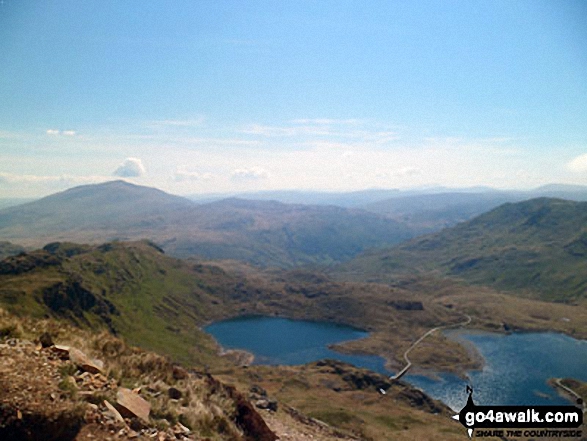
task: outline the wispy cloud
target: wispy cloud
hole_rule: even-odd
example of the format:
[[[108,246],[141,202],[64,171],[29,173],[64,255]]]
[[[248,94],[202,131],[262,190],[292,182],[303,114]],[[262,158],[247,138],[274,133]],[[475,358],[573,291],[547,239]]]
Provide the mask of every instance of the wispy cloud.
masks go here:
[[[261,167],[250,167],[248,168],[240,168],[233,171],[231,175],[231,179],[237,181],[246,181],[266,179],[270,177],[269,171]]]
[[[65,130],[51,129],[47,129],[45,133],[50,136],[65,136],[72,137],[76,135],[76,131],[72,130]]]
[[[91,176],[79,176],[67,174],[57,175],[43,175],[21,174],[8,173],[0,172],[0,184],[6,184],[10,185],[19,184],[42,184],[59,183],[65,186],[87,183],[96,183],[110,180],[112,177],[95,175]]]
[[[295,119],[290,122],[296,124],[326,125],[350,125],[352,126],[360,124],[365,121],[358,119],[338,119],[318,118],[314,119],[308,118],[303,119]]]
[[[7,139],[14,140],[21,139],[25,137],[26,136],[20,133],[2,130],[0,130],[0,139]]]
[[[333,119],[296,119],[285,125],[277,126],[258,124],[251,124],[240,129],[241,133],[268,138],[299,138],[293,141],[304,143],[315,141],[319,142],[366,143],[384,144],[401,139],[396,131],[385,129],[358,119],[339,120]]]
[[[241,132],[246,134],[257,135],[268,137],[290,137],[295,135],[300,134],[300,129],[293,127],[281,127],[269,126],[258,124],[252,124],[241,129]]]
[[[191,171],[184,168],[177,168],[174,174],[174,180],[177,182],[195,181],[208,180],[212,179],[214,177],[212,173],[206,172]]]
[[[418,176],[423,174],[422,168],[411,166],[404,167],[392,170],[390,172],[380,173],[376,176],[379,178],[409,178]]]
[[[147,126],[162,127],[202,127],[205,123],[206,119],[203,115],[195,118],[189,119],[173,119],[157,120],[148,122]]]

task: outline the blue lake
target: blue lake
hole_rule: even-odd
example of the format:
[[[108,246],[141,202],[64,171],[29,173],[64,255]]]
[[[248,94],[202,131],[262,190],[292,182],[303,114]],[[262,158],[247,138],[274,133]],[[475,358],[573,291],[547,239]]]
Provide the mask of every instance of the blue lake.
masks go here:
[[[507,335],[458,331],[446,333],[453,338],[466,340],[474,345],[485,359],[485,365],[482,370],[469,372],[469,382],[474,388],[474,397],[476,404],[513,405],[525,405],[569,404],[545,383],[550,377],[572,377],[587,381],[587,342],[554,333],[524,333]],[[368,333],[351,327],[329,323],[295,320],[271,317],[242,317],[212,324],[203,329],[209,333],[226,349],[243,349],[256,355],[254,364],[291,365],[302,364],[326,358],[333,358],[388,375],[393,373],[384,369],[384,359],[374,356],[347,355],[328,349],[328,345],[366,337]],[[405,375],[404,380],[422,389],[431,396],[441,400],[455,410],[459,410],[464,406],[466,399],[465,387],[467,382],[453,375],[441,374],[434,380],[420,375]]]
[[[359,339],[367,337],[368,333],[349,326],[339,325],[330,323],[296,320],[273,317],[251,316],[253,317],[242,317],[214,323],[205,327],[204,331],[212,335],[224,349],[243,349],[254,354],[255,358],[253,364],[276,365],[298,365],[328,358],[340,360],[378,372],[386,372],[384,366],[385,360],[381,357],[342,354],[328,348],[329,345],[346,341]]]

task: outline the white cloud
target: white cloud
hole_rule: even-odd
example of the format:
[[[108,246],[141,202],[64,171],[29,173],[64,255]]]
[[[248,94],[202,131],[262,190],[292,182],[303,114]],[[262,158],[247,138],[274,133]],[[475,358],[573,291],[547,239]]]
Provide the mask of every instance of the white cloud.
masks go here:
[[[390,176],[397,177],[412,177],[417,176],[422,174],[423,172],[420,168],[416,167],[408,166],[393,171]]]
[[[231,180],[244,181],[255,180],[266,179],[270,177],[269,173],[266,169],[259,167],[252,167],[248,168],[240,168],[233,171],[231,175]]]
[[[179,168],[174,172],[174,180],[177,182],[193,181],[208,180],[214,177],[211,173],[203,173],[195,171],[191,171]]]
[[[322,125],[356,125],[361,123],[361,120],[357,119],[337,119],[320,118],[316,119],[298,119],[290,121],[295,124],[301,124]]]
[[[202,116],[195,118],[191,119],[179,120],[170,120],[172,119],[151,121],[149,124],[150,126],[169,127],[200,127],[204,125],[206,119]]]
[[[421,169],[417,167],[405,167],[400,169],[393,172],[394,176],[404,177],[409,176],[417,176],[422,174],[422,169]]]
[[[254,135],[258,135],[267,137],[284,136],[288,137],[295,136],[298,132],[297,128],[289,127],[275,127],[258,124],[253,124],[242,129],[242,133]]]
[[[129,157],[130,158],[125,159],[121,165],[114,171],[113,175],[116,176],[125,178],[136,177],[142,177],[146,172],[141,160],[142,159]]]
[[[71,137],[76,135],[76,132],[72,130],[66,130],[62,131],[57,129],[48,129],[47,131],[46,129],[46,134],[50,136],[67,136]]]
[[[299,143],[308,143],[335,142],[351,144],[360,144],[383,145],[400,139],[397,132],[377,125],[359,120],[307,119],[298,119],[281,126],[271,126],[260,124],[251,124],[241,129],[241,133],[269,138],[289,138]]]
[[[587,154],[583,154],[576,157],[567,164],[567,168],[573,172],[579,173],[583,172],[587,172]]]

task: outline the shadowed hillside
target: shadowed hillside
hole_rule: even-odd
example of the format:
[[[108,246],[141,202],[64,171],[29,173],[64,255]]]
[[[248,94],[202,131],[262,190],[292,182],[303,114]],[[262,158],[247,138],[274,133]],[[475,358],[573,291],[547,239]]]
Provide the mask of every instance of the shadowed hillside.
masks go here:
[[[508,203],[476,218],[439,233],[419,238],[392,248],[369,252],[340,267],[339,271],[352,273],[356,279],[385,279],[395,274],[419,271],[435,271],[445,275],[460,277],[472,283],[488,285],[501,289],[531,293],[548,300],[569,301],[586,297],[587,279],[587,203],[544,198],[517,203]]]

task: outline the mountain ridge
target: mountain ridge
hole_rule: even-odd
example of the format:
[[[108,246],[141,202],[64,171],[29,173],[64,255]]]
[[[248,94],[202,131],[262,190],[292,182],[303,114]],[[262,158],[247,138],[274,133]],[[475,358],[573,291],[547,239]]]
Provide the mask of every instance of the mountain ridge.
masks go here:
[[[157,242],[169,253],[181,257],[197,255],[209,258],[235,258],[262,265],[290,266],[307,263],[330,263],[350,258],[366,248],[382,244],[396,243],[413,235],[410,229],[398,222],[366,211],[330,206],[288,205],[273,201],[247,201],[235,198],[199,205],[186,199],[168,194],[159,190],[118,181],[78,187],[19,206],[0,210],[0,238],[36,248],[52,241],[69,241],[98,243],[114,240],[134,240],[147,239]]]
[[[383,250],[367,252],[340,267],[341,272],[350,271],[363,277],[376,277],[376,274],[397,274],[417,271],[424,272],[436,272],[446,276],[459,277],[471,283],[482,284],[509,291],[527,292],[548,300],[570,301],[586,298],[587,276],[587,203],[548,198],[538,198],[522,202],[505,204],[473,219],[436,233],[413,239],[400,245]]]

